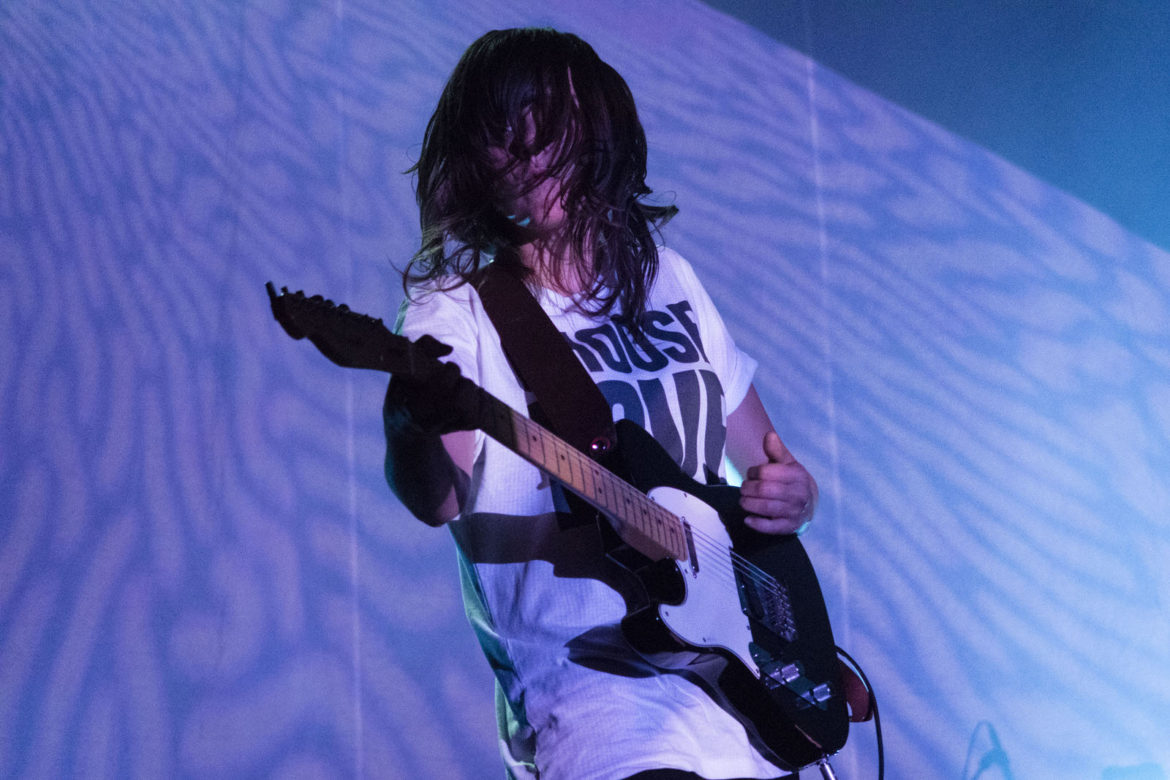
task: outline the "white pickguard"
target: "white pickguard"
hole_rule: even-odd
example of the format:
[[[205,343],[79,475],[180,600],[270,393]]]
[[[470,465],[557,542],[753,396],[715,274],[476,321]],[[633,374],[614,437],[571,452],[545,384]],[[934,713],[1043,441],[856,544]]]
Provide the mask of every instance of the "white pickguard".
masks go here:
[[[695,559],[676,563],[686,587],[686,597],[680,605],[660,604],[659,614],[670,630],[686,643],[699,647],[723,648],[736,656],[755,676],[759,677],[760,671],[750,652],[751,633],[748,619],[742,608],[731,556],[731,540],[717,512],[698,498],[673,487],[657,487],[647,493],[651,499],[689,524],[694,538]]]

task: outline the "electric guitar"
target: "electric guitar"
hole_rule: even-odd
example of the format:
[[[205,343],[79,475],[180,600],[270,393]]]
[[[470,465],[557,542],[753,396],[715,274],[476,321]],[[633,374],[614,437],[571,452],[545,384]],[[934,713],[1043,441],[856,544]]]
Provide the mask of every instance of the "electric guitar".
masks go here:
[[[622,629],[635,649],[655,667],[691,678],[743,725],[756,748],[782,768],[798,770],[838,751],[846,741],[849,722],[844,687],[829,620],[815,572],[797,537],[760,534],[743,525],[737,487],[701,484],[684,474],[651,435],[626,419],[616,422],[617,446],[591,458],[463,377],[457,394],[483,431],[588,503],[607,521],[603,535],[615,540],[608,551],[611,558],[638,576],[646,595],[645,604],[636,605],[622,621]],[[318,296],[276,291],[271,282],[266,285],[274,315],[290,337],[308,338],[335,364],[409,375],[424,382],[440,363],[412,341],[387,330],[381,320],[362,315]]]

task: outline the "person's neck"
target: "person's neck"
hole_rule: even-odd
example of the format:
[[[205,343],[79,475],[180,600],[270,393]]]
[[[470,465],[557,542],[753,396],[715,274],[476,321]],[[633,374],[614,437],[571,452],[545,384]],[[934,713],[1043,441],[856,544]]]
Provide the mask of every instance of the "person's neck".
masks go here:
[[[589,275],[583,261],[574,258],[574,254],[560,242],[554,242],[555,249],[546,242],[535,241],[522,245],[519,249],[521,263],[533,273],[533,278],[537,285],[568,297],[581,293],[589,287]]]

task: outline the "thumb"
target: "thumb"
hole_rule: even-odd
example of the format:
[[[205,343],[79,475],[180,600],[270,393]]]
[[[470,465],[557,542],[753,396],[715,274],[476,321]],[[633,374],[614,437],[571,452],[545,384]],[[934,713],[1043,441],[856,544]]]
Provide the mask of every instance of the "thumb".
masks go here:
[[[775,431],[770,431],[764,435],[763,446],[763,450],[770,463],[783,463],[788,461],[790,457],[789,453],[779,436]]]
[[[422,350],[426,357],[436,359],[451,353],[453,351],[452,347],[439,341],[429,334],[424,334],[413,343],[416,347]]]

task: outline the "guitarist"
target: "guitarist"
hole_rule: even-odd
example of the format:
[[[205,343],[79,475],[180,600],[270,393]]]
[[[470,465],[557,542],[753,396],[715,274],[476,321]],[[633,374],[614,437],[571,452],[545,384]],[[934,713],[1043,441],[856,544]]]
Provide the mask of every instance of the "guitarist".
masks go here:
[[[645,136],[625,81],[579,37],[543,28],[491,31],[472,44],[457,63],[428,125],[415,172],[423,242],[404,275],[408,293],[397,328],[412,339],[427,334],[453,348],[444,369],[428,379],[393,377],[384,407],[387,481],[411,513],[432,526],[448,525],[456,541],[467,613],[496,676],[501,751],[511,778],[618,780],[622,778],[776,778],[792,768],[772,764],[752,746],[742,725],[681,674],[662,673],[635,653],[617,627],[632,597],[630,578],[604,557],[596,524],[573,521],[559,486],[481,432],[451,396],[459,372],[517,410],[528,410],[530,399],[515,377],[471,279],[494,257],[520,274],[619,416],[631,419],[651,433],[689,475],[703,482],[722,476],[724,453],[744,476],[741,503],[751,529],[790,535],[810,521],[817,501],[817,485],[778,437],[751,383],[756,362],[738,349],[688,263],[653,237],[677,209],[647,204]]]

